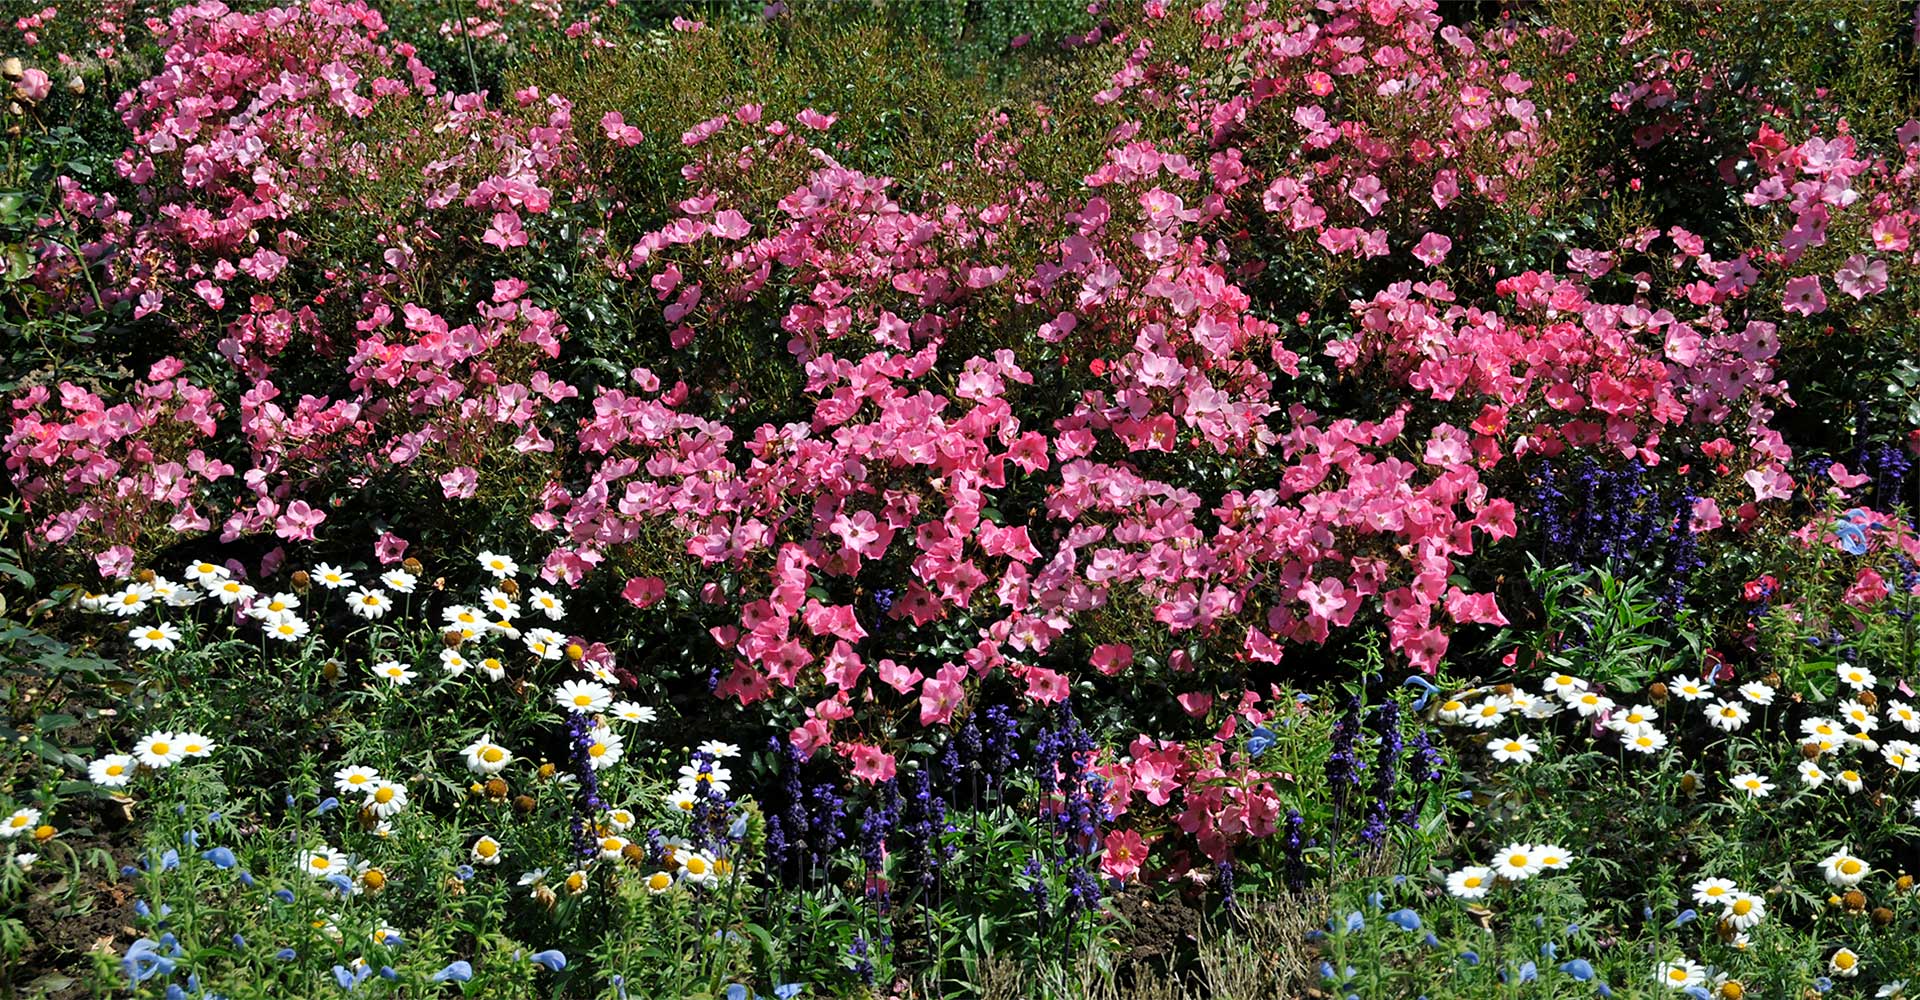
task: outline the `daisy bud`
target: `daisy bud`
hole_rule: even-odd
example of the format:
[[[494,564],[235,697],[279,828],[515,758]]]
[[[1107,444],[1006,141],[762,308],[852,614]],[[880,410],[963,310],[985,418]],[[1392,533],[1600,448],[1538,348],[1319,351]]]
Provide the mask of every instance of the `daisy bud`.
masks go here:
[[[631,843],[622,849],[622,858],[637,865],[644,865],[647,861],[647,850],[640,845]]]
[[[1865,910],[1867,903],[1867,899],[1863,891],[1856,888],[1848,891],[1842,898],[1842,906],[1850,912],[1860,912]]]
[[[470,785],[469,790],[471,795],[476,796],[484,794],[485,790],[485,786],[477,781]]]
[[[291,583],[295,592],[304,596],[309,592],[311,584],[311,576],[306,570],[298,570],[292,574]]]
[[[444,633],[442,637],[443,643],[447,648],[456,650],[460,648],[464,640],[461,632],[457,630],[451,630]]]
[[[1894,920],[1894,914],[1892,910],[1883,906],[1871,911],[1870,918],[1877,926],[1886,927]]]
[[[377,892],[385,886],[387,880],[383,870],[376,868],[371,868],[362,875],[362,882],[369,891]]]
[[[1800,745],[1800,751],[1803,757],[1809,760],[1814,760],[1821,756],[1822,751],[1819,743],[1810,742]]]
[[[1765,676],[1763,680],[1768,686],[1778,688],[1782,683],[1782,679],[1778,672],[1774,671]]]
[[[415,557],[408,557],[402,561],[402,567],[409,573],[415,576],[423,575],[424,567]]]
[[[1874,692],[1870,690],[1863,690],[1857,693],[1856,698],[1860,703],[1868,708],[1877,708],[1877,698]]]
[[[510,577],[501,581],[499,585],[501,590],[511,597],[518,598],[520,590],[519,586],[515,580]]]
[[[1720,987],[1720,996],[1726,1000],[1741,1000],[1744,996],[1744,986],[1736,980],[1729,980]]]
[[[151,568],[139,570],[135,577],[141,582],[151,584],[157,579],[157,575]]]
[[[1650,700],[1654,705],[1665,705],[1668,699],[1669,692],[1665,684],[1661,682],[1655,682],[1650,686],[1648,691]]]
[[[1907,874],[1901,874],[1896,881],[1896,888],[1902,892],[1909,892],[1913,889],[1915,882],[1914,876]]]
[[[549,762],[543,762],[539,767],[538,772],[538,776],[543,779],[549,779],[553,778],[556,772],[555,765]]]
[[[579,894],[585,890],[587,882],[586,874],[582,871],[574,871],[568,875],[564,883],[571,894]]]
[[[571,661],[578,662],[584,658],[584,649],[579,643],[569,643],[565,650],[567,659]]]
[[[509,792],[509,786],[504,779],[495,777],[488,780],[485,787],[488,796],[496,800],[504,800]]]
[[[324,679],[330,682],[337,682],[340,675],[340,665],[337,660],[329,659],[322,664],[322,672]]]
[[[513,799],[513,804],[516,810],[522,813],[529,813],[535,808],[536,802],[532,796],[523,794]]]
[[[534,899],[551,909],[557,902],[557,896],[546,884],[540,884],[533,887],[531,893]]]
[[[1692,796],[1698,790],[1699,776],[1692,772],[1688,772],[1681,777],[1680,784],[1680,789],[1684,795]]]
[[[1508,697],[1512,696],[1515,690],[1513,684],[1500,684],[1495,687],[1495,692],[1500,695]]]
[[[52,825],[46,824],[42,824],[34,829],[32,835],[36,841],[44,842],[53,838],[57,831]]]

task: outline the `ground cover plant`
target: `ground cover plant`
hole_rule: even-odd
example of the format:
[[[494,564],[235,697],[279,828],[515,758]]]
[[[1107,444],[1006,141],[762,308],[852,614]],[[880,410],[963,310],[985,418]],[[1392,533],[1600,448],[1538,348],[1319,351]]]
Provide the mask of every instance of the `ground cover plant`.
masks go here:
[[[7,12],[0,212],[4,500],[0,500],[0,987],[27,997],[1577,997],[1897,997],[1920,992],[1920,720],[1919,337],[1912,322],[1920,257],[1920,13],[1897,3],[1436,5],[1425,1],[966,3],[76,0]]]

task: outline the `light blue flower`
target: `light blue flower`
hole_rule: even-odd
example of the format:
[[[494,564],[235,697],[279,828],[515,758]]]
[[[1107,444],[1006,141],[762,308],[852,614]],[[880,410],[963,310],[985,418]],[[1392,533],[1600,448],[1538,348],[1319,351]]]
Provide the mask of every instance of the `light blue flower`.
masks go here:
[[[1595,973],[1590,963],[1586,959],[1576,958],[1563,963],[1559,967],[1560,971],[1566,974],[1575,980],[1581,982],[1591,981],[1594,977]]]
[[[220,869],[231,869],[237,865],[237,859],[231,850],[222,846],[213,848],[202,853],[201,857]]]
[[[450,963],[429,977],[429,981],[436,983],[451,981],[456,982],[466,982],[472,979],[473,973],[472,965],[464,960],[457,960]]]
[[[1264,726],[1255,728],[1250,734],[1247,743],[1247,751],[1253,757],[1258,758],[1274,746],[1276,742],[1276,735],[1272,730]]]
[[[1411,909],[1403,908],[1387,915],[1385,919],[1406,931],[1417,931],[1421,929],[1422,922],[1418,914]]]
[[[544,967],[551,971],[557,972],[565,968],[567,964],[567,958],[563,953],[557,950],[550,949],[538,952],[529,957],[531,961]]]

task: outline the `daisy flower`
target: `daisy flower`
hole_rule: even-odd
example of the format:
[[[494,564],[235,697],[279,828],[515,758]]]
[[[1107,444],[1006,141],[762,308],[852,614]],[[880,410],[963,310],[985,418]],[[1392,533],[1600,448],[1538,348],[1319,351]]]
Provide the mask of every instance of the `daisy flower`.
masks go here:
[[[1708,721],[1715,727],[1728,732],[1735,732],[1742,728],[1751,717],[1747,708],[1739,703],[1722,699],[1715,702],[1707,711]]]
[[[1758,799],[1767,797],[1775,787],[1770,781],[1756,773],[1746,772],[1734,776],[1731,780],[1733,786],[1746,792],[1750,797]]]
[[[1509,881],[1521,881],[1539,872],[1541,868],[1529,844],[1515,843],[1509,845],[1496,854],[1492,868],[1498,876]]]
[[[1871,870],[1863,860],[1851,854],[1847,848],[1843,847],[1819,862],[1826,880],[1831,885],[1842,888],[1851,888],[1863,880]]]
[[[152,601],[154,595],[152,589],[146,584],[136,583],[108,596],[103,603],[103,607],[120,617],[132,617],[144,611]]]
[[[624,750],[622,738],[608,729],[596,727],[592,732],[591,741],[584,750],[589,768],[596,771],[616,763],[622,758]]]
[[[312,579],[326,589],[335,590],[354,588],[357,584],[356,579],[349,573],[339,568],[326,563],[321,563],[315,567],[311,573]]]
[[[1693,900],[1701,906],[1723,905],[1739,893],[1737,884],[1731,880],[1723,878],[1708,878],[1696,883],[1692,886]]]
[[[1473,707],[1466,715],[1467,721],[1475,728],[1491,728],[1498,725],[1512,707],[1512,701],[1508,698],[1497,694],[1489,696]]]
[[[1807,760],[1800,763],[1798,767],[1798,772],[1804,785],[1809,788],[1818,788],[1826,781],[1828,776],[1819,767],[1815,761]]]
[[[616,835],[602,836],[598,841],[598,855],[602,860],[615,861],[620,859],[624,850],[628,845],[627,839]]]
[[[1747,930],[1757,925],[1764,919],[1765,911],[1764,900],[1759,896],[1742,892],[1733,894],[1726,904],[1722,919],[1736,930]]]
[[[1891,740],[1881,748],[1881,753],[1888,763],[1901,772],[1920,771],[1920,746],[1905,740]]]
[[[280,593],[256,599],[247,609],[248,614],[262,621],[270,620],[275,616],[288,614],[298,609],[301,605],[297,596],[290,593]]]
[[[397,661],[384,661],[374,666],[374,673],[396,687],[408,685],[417,675],[414,671]]]
[[[1485,897],[1493,883],[1492,873],[1490,869],[1482,866],[1469,866],[1449,875],[1447,879],[1447,890],[1458,899],[1479,899]]]
[[[603,711],[612,704],[611,691],[603,685],[591,681],[569,680],[562,683],[555,692],[553,697],[556,704],[565,711],[584,713]]]
[[[470,855],[472,861],[477,864],[488,865],[498,865],[503,858],[503,853],[500,843],[490,836],[483,835],[473,845]]]
[[[364,766],[348,766],[334,772],[335,787],[343,795],[363,794],[382,783],[382,778],[375,769]]]
[[[42,815],[40,811],[29,808],[20,808],[7,817],[4,821],[0,821],[0,839],[12,839],[32,831],[39,823]]]
[[[439,655],[440,661],[449,674],[453,676],[460,676],[464,674],[471,664],[455,649],[443,649]]]
[[[399,594],[412,594],[416,588],[418,579],[415,575],[404,570],[391,570],[381,575],[380,581],[388,589]]]
[[[636,825],[637,819],[634,813],[624,808],[617,808],[609,811],[608,816],[608,824],[615,833],[623,833]]]
[[[1886,717],[1889,721],[1897,722],[1910,733],[1920,733],[1920,713],[1916,713],[1912,707],[1903,701],[1893,700],[1888,703]]]
[[[392,606],[392,601],[385,593],[367,588],[359,588],[349,595],[348,604],[353,613],[368,620],[376,620],[384,616]]]
[[[488,622],[487,626],[491,632],[509,639],[517,639],[521,638],[521,632],[515,625],[511,618],[503,617]]]
[[[227,567],[203,561],[190,565],[184,572],[187,579],[196,584],[210,589],[231,576],[231,572]]]
[[[154,584],[156,599],[162,600],[170,607],[188,607],[196,604],[204,598],[204,593],[197,588],[187,584],[175,584],[162,580]]]
[[[503,662],[497,658],[487,657],[478,661],[475,665],[489,680],[496,681],[504,679],[506,672]]]
[[[178,628],[169,623],[159,623],[154,625],[144,626],[137,625],[130,628],[129,635],[137,649],[163,652],[171,652],[182,635]]]
[[[530,652],[544,660],[559,660],[565,655],[565,637],[551,629],[541,628],[534,628],[527,631],[523,640],[526,647]]]
[[[698,798],[690,788],[679,788],[665,795],[666,801],[674,808],[684,812],[692,812],[697,806]],[[1916,801],[1916,815],[1920,815],[1920,801]]]
[[[135,743],[132,753],[141,764],[156,770],[168,767],[180,760],[186,755],[172,733],[157,731],[148,734]]]
[[[1586,681],[1565,673],[1557,673],[1546,679],[1543,685],[1544,694],[1570,701],[1588,686]]]
[[[174,740],[178,745],[182,757],[207,757],[216,748],[215,744],[203,735],[196,732],[182,732],[174,734]]]
[[[630,701],[616,701],[611,706],[610,712],[615,717],[624,721],[635,723],[651,723],[656,721],[657,714],[653,708],[639,705]]]
[[[486,619],[480,610],[464,605],[453,605],[442,610],[442,619],[451,631],[459,631],[464,639],[473,638],[482,629],[486,627]]]
[[[1467,703],[1461,699],[1455,698],[1441,703],[1437,709],[1437,716],[1441,722],[1448,724],[1458,724],[1464,721],[1469,710]]]
[[[1614,700],[1592,691],[1583,691],[1569,703],[1584,719],[1604,714],[1615,707]]]
[[[1754,681],[1743,685],[1737,690],[1741,697],[1752,704],[1764,706],[1773,704],[1776,692],[1774,688],[1762,682]]]
[[[649,892],[656,895],[670,890],[674,884],[672,876],[664,871],[656,871],[647,877],[645,884]]]
[[[490,735],[484,734],[463,750],[469,770],[475,774],[494,775],[505,769],[513,759],[513,755],[503,747],[491,741]]]
[[[706,753],[717,759],[725,759],[740,756],[740,746],[717,740],[709,740],[697,746],[696,751]]]
[[[319,849],[301,852],[297,863],[300,870],[314,877],[323,879],[336,874],[346,874],[351,871],[352,866],[347,856],[329,846],[323,845]]]
[[[518,572],[518,564],[506,556],[483,550],[478,557],[478,561],[482,570],[502,580],[513,576]]]
[[[564,606],[560,599],[555,595],[543,589],[535,588],[529,593],[529,602],[532,608],[544,614],[549,620],[556,621],[562,620],[564,616]]]
[[[389,818],[403,810],[408,803],[408,794],[404,784],[386,780],[378,780],[368,789],[363,807],[379,819]]]
[[[679,773],[681,786],[690,789],[696,788],[703,783],[710,785],[724,795],[731,778],[731,771],[723,766],[711,765],[709,771],[701,772],[696,764],[690,763],[680,766]]]
[[[1617,709],[1609,714],[1603,724],[1607,728],[1624,735],[1633,734],[1652,727],[1652,723],[1658,719],[1658,713],[1650,706],[1638,705],[1628,709]]]
[[[116,788],[123,787],[128,784],[137,764],[132,755],[122,754],[109,754],[88,764],[89,779],[102,787]]]
[[[1624,747],[1639,753],[1651,754],[1665,748],[1670,740],[1663,732],[1646,726],[1640,731],[1624,738]]]
[[[1669,681],[1668,686],[1670,693],[1684,701],[1700,701],[1712,696],[1712,688],[1710,684],[1683,674],[1677,675]]]
[[[505,591],[498,588],[487,588],[481,592],[481,606],[489,613],[506,618],[518,618],[521,606]]]
[[[252,600],[258,593],[256,589],[237,580],[226,579],[209,590],[223,605],[231,606]]]
[[[1829,973],[1834,976],[1845,978],[1852,978],[1858,976],[1862,964],[1858,955],[1849,948],[1841,947],[1829,960]]]
[[[1807,718],[1801,722],[1802,733],[1806,736],[1817,739],[1837,740],[1842,737],[1843,732],[1839,723],[1829,719],[1819,717]]]
[[[1843,769],[1834,775],[1835,780],[1850,793],[1860,792],[1864,786],[1863,779],[1859,773],[1851,769]]]
[[[1546,844],[1542,845],[1533,845],[1531,852],[1534,860],[1542,870],[1558,870],[1567,868],[1570,862],[1568,851],[1556,844]]]
[[[708,881],[714,874],[714,863],[712,857],[705,852],[689,852],[681,856],[682,875],[688,881],[698,884]]]
[[[1850,699],[1840,703],[1839,711],[1843,720],[1860,731],[1870,731],[1878,728],[1878,720],[1873,710],[1857,700]]]
[[[1673,989],[1682,990],[1702,985],[1706,979],[1705,969],[1696,962],[1684,957],[1674,961],[1662,963],[1655,968],[1655,980]]]
[[[1530,763],[1539,748],[1538,742],[1524,735],[1510,738],[1494,737],[1486,746],[1496,761],[1523,764]]]
[[[1563,705],[1557,700],[1544,698],[1530,699],[1523,713],[1528,719],[1539,720],[1553,717],[1563,710]]]
[[[1875,686],[1877,679],[1871,671],[1853,664],[1841,663],[1836,666],[1836,673],[1841,683],[1857,691],[1870,689]]]
[[[276,640],[286,642],[296,642],[310,634],[311,628],[306,621],[288,614],[267,625],[264,632],[267,636]]]

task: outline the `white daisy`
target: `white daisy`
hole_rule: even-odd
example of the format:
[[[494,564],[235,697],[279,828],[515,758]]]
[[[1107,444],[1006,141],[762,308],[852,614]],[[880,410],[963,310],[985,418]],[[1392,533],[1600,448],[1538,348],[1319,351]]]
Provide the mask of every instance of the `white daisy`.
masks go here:
[[[1623,736],[1623,744],[1627,749],[1644,754],[1652,754],[1666,747],[1670,741],[1665,733],[1649,726],[1629,735]]]
[[[1741,697],[1752,704],[1764,706],[1773,704],[1776,693],[1774,688],[1762,682],[1754,681],[1742,685],[1738,690]]]
[[[1841,663],[1836,666],[1836,674],[1842,684],[1857,691],[1870,689],[1875,686],[1877,679],[1871,671],[1853,664]]]
[[[1731,784],[1736,788],[1746,792],[1750,797],[1758,799],[1767,797],[1775,787],[1770,781],[1756,773],[1746,772],[1734,776],[1731,780]]]
[[[88,764],[89,779],[102,787],[117,788],[127,786],[138,764],[130,754],[109,754]]]
[[[1829,960],[1829,974],[1841,978],[1853,978],[1858,976],[1863,963],[1857,954],[1849,948],[1841,947]]]
[[[500,659],[493,657],[485,657],[474,663],[476,668],[491,681],[498,681],[504,679],[506,675],[506,670],[504,664]]]
[[[442,665],[451,676],[462,676],[471,665],[458,650],[448,648],[441,651],[439,655]]]
[[[1558,870],[1567,868],[1570,862],[1569,852],[1557,844],[1544,844],[1532,846],[1532,857],[1542,870]]]
[[[1851,793],[1858,793],[1864,788],[1864,782],[1862,777],[1857,771],[1850,769],[1843,769],[1832,775],[1835,781]]]
[[[1712,696],[1712,687],[1709,683],[1684,675],[1677,675],[1668,682],[1669,692],[1684,701],[1700,701]]]
[[[1530,763],[1539,749],[1539,743],[1527,736],[1506,737],[1495,737],[1487,742],[1487,748],[1496,761],[1523,764]]]
[[[172,733],[161,731],[157,731],[148,734],[135,743],[132,753],[141,764],[156,770],[168,767],[184,758],[184,752]]]
[[[1736,893],[1727,903],[1721,919],[1736,930],[1746,930],[1758,925],[1765,918],[1765,907],[1763,899],[1756,895],[1745,893]]]
[[[699,745],[696,750],[710,755],[717,759],[725,759],[739,756],[741,751],[738,745],[716,740],[708,740]]]
[[[483,835],[474,844],[469,857],[474,863],[484,865],[498,865],[503,859],[503,851],[499,842],[490,836]]]
[[[1828,776],[1818,765],[1814,760],[1801,761],[1797,769],[1803,783],[1807,788],[1818,788],[1827,780]]]
[[[349,766],[337,770],[334,774],[336,788],[342,795],[362,795],[383,781],[376,769],[364,766]]]
[[[137,615],[148,608],[152,602],[154,593],[151,587],[143,583],[135,583],[108,596],[103,603],[104,608],[119,617],[131,617]]]
[[[478,558],[480,566],[484,571],[500,579],[512,577],[518,572],[518,564],[508,557],[487,551],[482,551]]]
[[[615,701],[610,708],[610,714],[621,720],[634,723],[651,723],[656,721],[657,713],[653,708],[640,705],[630,701]]]
[[[1674,990],[1683,990],[1693,987],[1701,986],[1706,980],[1706,973],[1704,968],[1692,960],[1683,957],[1676,960],[1659,964],[1655,970],[1655,980]]]
[[[259,620],[266,621],[272,620],[278,616],[288,614],[302,606],[297,596],[290,593],[277,593],[269,596],[259,596],[247,607],[247,614]]]
[[[609,707],[612,702],[611,691],[605,686],[594,682],[575,680],[569,680],[562,683],[555,692],[553,697],[556,704],[565,711],[584,713],[599,712]]]
[[[147,626],[135,625],[130,628],[129,635],[137,649],[161,652],[169,652],[173,650],[182,634],[176,626],[165,622]]]
[[[353,866],[345,854],[323,844],[319,849],[301,852],[298,858],[298,867],[304,872],[316,878],[326,878],[336,874],[349,875]]]
[[[288,614],[267,625],[263,631],[270,638],[284,642],[297,642],[310,634],[311,627],[305,620]]]
[[[1485,897],[1494,882],[1492,871],[1488,868],[1480,866],[1469,866],[1449,875],[1447,879],[1447,890],[1456,897],[1463,899],[1479,899]]]
[[[1751,717],[1749,710],[1741,703],[1720,699],[1707,709],[1707,720],[1715,727],[1728,732],[1735,732],[1742,728]]]
[[[1543,685],[1544,694],[1570,701],[1589,686],[1586,681],[1565,673],[1557,673],[1547,678]]]
[[[173,734],[173,739],[183,757],[206,757],[210,755],[217,745],[200,733],[188,731]]]
[[[408,802],[407,788],[401,783],[385,780],[377,780],[367,791],[363,807],[378,818],[385,819],[395,815],[405,808]]]
[[[559,660],[565,655],[565,637],[551,629],[543,628],[534,628],[526,631],[523,642],[530,652],[544,660]]]
[[[624,752],[623,739],[605,727],[596,727],[592,731],[584,751],[589,768],[596,771],[619,762]]]
[[[1512,707],[1512,701],[1504,696],[1496,694],[1487,697],[1467,712],[1465,716],[1467,722],[1475,728],[1486,729],[1496,727]]]
[[[354,614],[369,620],[375,620],[383,617],[392,606],[392,600],[385,593],[367,588],[359,588],[348,596],[348,605]]]
[[[253,600],[259,592],[253,587],[231,578],[220,582],[210,589],[211,594],[223,605],[231,606],[240,604]]]
[[[1520,881],[1530,877],[1540,871],[1540,866],[1533,853],[1530,845],[1514,842],[1497,852],[1491,867],[1498,876],[1509,881]]]
[[[1612,699],[1589,690],[1581,692],[1570,701],[1570,705],[1585,719],[1604,714],[1615,707],[1615,703]]]
[[[1862,731],[1870,731],[1878,728],[1878,720],[1873,710],[1857,700],[1850,699],[1840,703],[1838,709],[1843,721]]]
[[[377,664],[373,668],[375,675],[386,680],[395,687],[408,685],[418,674],[398,661],[384,661]]]
[[[607,835],[598,839],[598,857],[603,860],[616,861],[620,859],[629,842],[626,838],[615,835]]]
[[[231,576],[231,571],[224,566],[202,561],[188,567],[184,574],[188,580],[203,587],[210,589]]]
[[[505,769],[513,760],[513,755],[503,747],[491,741],[490,735],[483,735],[462,751],[466,758],[468,769],[476,774],[489,775],[496,774]]]
[[[535,588],[529,593],[529,602],[532,608],[544,614],[549,620],[556,621],[562,620],[564,616],[564,605],[558,597],[550,592],[543,589]]]
[[[28,833],[38,825],[42,815],[39,810],[23,807],[15,811],[4,820],[0,820],[0,839],[12,839]]]
[[[412,594],[416,588],[418,578],[413,574],[403,570],[391,570],[381,575],[380,580],[384,586],[396,593],[403,594]]]
[[[1739,892],[1737,884],[1731,880],[1723,878],[1708,878],[1694,884],[1692,888],[1694,901],[1701,906],[1723,905]]]
[[[1835,887],[1850,888],[1863,881],[1872,869],[1861,859],[1851,854],[1849,848],[1843,847],[1824,859],[1820,863],[1826,881]]]
[[[1880,749],[1883,756],[1899,772],[1909,772],[1920,771],[1920,746],[1905,740],[1891,740]]]
[[[357,581],[350,573],[326,563],[322,563],[315,567],[311,574],[312,579],[326,589],[333,590],[346,589],[356,587]]]
[[[1920,733],[1920,712],[1916,712],[1909,704],[1898,700],[1890,700],[1887,706],[1886,718],[1891,721],[1897,722],[1910,733]]]
[[[637,818],[632,811],[622,808],[617,808],[608,811],[608,825],[616,833],[623,833],[637,825]]]

